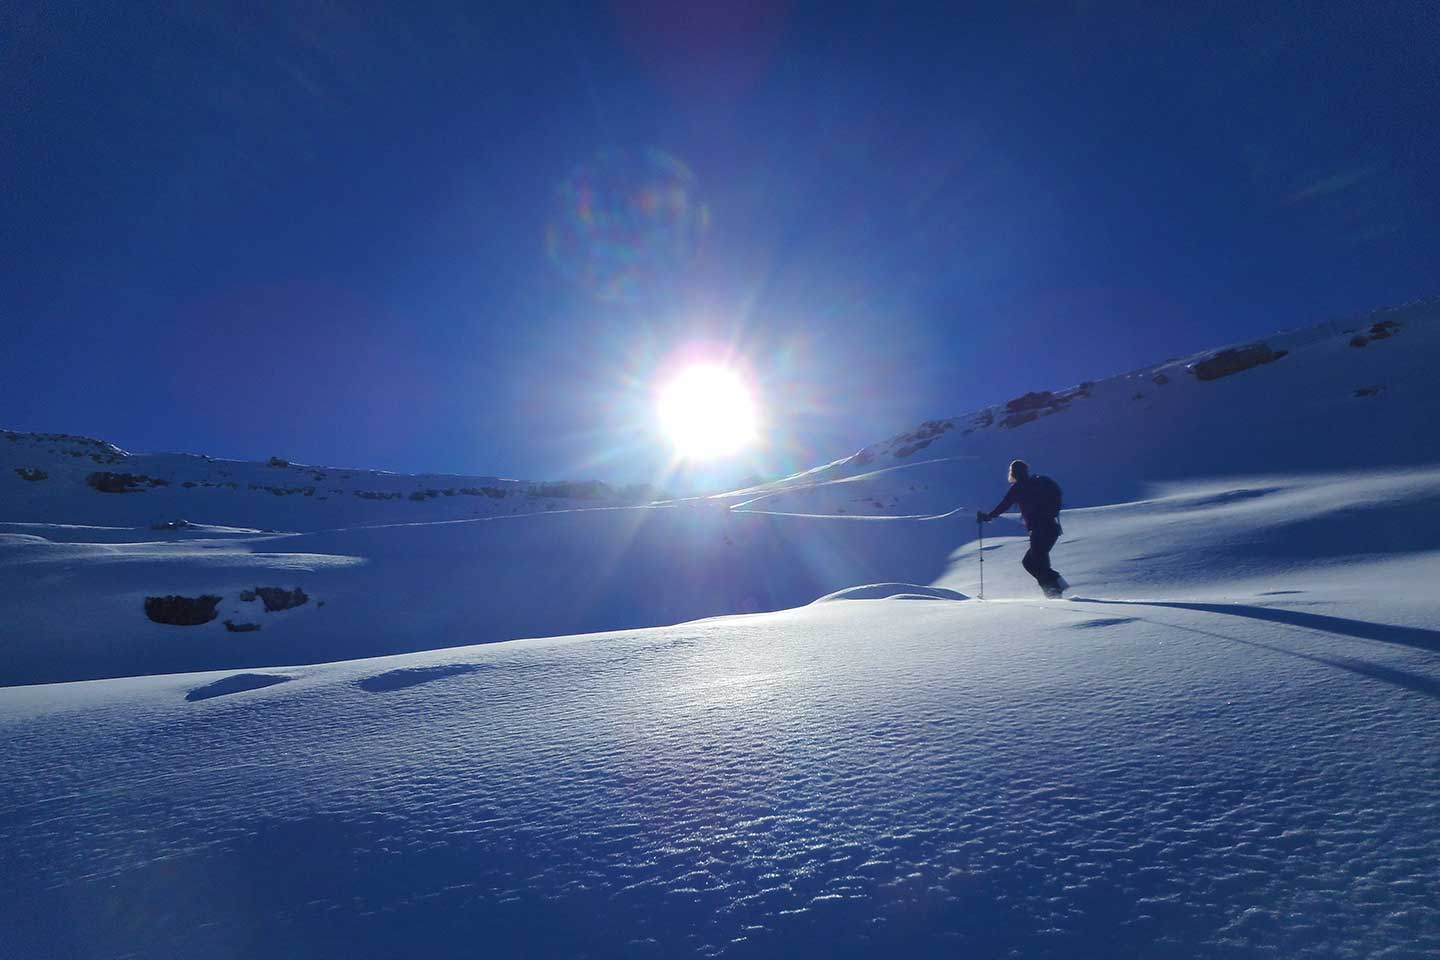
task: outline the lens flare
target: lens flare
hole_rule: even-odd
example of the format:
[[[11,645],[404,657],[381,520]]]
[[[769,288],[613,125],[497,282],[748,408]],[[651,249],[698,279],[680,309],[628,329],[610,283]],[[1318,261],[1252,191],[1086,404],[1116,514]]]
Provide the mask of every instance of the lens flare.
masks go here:
[[[717,365],[695,365],[682,370],[658,392],[657,413],[662,427],[681,458],[696,460],[713,459],[738,452],[756,439],[759,427],[758,411],[750,390],[735,372]]]
[[[695,175],[680,161],[660,150],[618,150],[612,148],[576,168],[557,188],[546,232],[547,253],[560,274],[602,303],[633,304],[653,300],[674,290],[697,255],[708,221],[708,212],[696,195]]]

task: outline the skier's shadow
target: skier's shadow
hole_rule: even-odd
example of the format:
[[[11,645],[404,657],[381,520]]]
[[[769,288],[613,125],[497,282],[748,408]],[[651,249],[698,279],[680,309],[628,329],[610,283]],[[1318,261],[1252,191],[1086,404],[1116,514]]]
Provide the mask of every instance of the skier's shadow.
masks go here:
[[[1440,631],[1370,622],[1345,618],[1246,605],[1172,601],[1133,601],[1074,598],[1078,602],[1113,605],[1166,607],[1226,614],[1274,622],[1341,635],[1396,644],[1432,652],[1440,651]],[[1324,664],[1440,699],[1440,683],[1429,676],[1349,657],[1328,657],[1176,624],[1166,625],[1182,631],[1234,642]]]
[[[1081,602],[1103,604],[1152,606],[1195,610],[1281,623],[1293,626],[1357,638],[1401,645],[1433,652],[1440,652],[1440,631],[1424,628],[1379,623],[1340,617],[1250,605],[1195,602],[1102,600],[1086,598]]]

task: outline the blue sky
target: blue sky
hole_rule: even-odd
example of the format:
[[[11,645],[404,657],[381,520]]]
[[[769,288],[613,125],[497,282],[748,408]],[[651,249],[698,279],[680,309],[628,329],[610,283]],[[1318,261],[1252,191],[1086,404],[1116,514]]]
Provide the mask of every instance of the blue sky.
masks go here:
[[[809,467],[930,419],[1271,331],[1440,291],[1440,17],[1429,4],[1213,4],[1183,15],[1141,4],[660,4],[288,4],[261,12],[241,4],[34,4],[23,0],[0,11],[3,142],[0,158],[0,425],[98,435],[135,449],[538,478],[653,479],[670,454],[650,424],[649,389],[679,351],[731,355],[762,388],[767,443],[692,480],[703,483]],[[675,222],[640,224],[640,240],[588,235],[575,198],[659,182]],[[611,284],[575,258],[639,281]]]

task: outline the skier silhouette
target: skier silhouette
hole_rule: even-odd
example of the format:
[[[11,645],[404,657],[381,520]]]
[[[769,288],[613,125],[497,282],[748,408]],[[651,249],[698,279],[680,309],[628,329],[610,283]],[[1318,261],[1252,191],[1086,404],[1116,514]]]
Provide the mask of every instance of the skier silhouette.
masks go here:
[[[989,522],[1018,503],[1023,523],[1029,532],[1030,546],[1021,563],[1035,579],[1048,598],[1059,598],[1069,585],[1060,574],[1051,567],[1049,554],[1063,531],[1058,519],[1063,493],[1055,480],[1043,475],[1031,475],[1028,463],[1018,459],[1011,462],[1008,477],[1011,485],[1003,500],[991,512],[977,511],[977,522]]]

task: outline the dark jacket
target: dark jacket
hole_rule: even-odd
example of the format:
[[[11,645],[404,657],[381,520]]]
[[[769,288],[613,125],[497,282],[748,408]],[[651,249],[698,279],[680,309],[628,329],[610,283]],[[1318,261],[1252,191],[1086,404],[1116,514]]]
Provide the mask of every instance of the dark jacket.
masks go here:
[[[1048,499],[1037,485],[1038,474],[1026,477],[1012,485],[1002,501],[989,515],[992,519],[1018,504],[1025,527],[1030,530],[1045,527],[1057,521],[1058,513],[1049,512],[1041,506]]]

